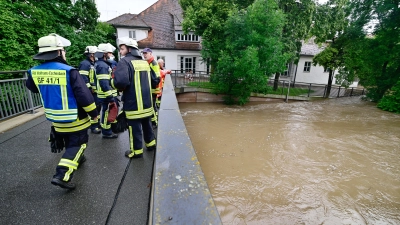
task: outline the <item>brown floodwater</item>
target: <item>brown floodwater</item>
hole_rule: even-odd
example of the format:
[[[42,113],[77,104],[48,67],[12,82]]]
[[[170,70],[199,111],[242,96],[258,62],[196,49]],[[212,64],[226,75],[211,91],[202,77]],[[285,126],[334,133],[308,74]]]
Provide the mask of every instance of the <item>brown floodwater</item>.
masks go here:
[[[400,224],[400,115],[378,110],[374,104],[353,97],[320,101],[283,103],[251,103],[243,107],[237,106],[228,106],[218,103],[179,103],[180,110],[221,218],[224,224]]]

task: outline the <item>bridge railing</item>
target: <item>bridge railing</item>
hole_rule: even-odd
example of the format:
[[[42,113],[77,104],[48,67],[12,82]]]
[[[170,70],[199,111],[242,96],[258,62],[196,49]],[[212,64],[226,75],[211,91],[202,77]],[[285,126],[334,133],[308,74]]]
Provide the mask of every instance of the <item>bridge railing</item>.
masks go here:
[[[278,93],[274,92],[274,94],[286,95],[289,92],[297,92],[295,96],[310,97],[327,97],[327,93],[328,85],[326,84],[311,83],[297,82],[294,84],[286,79],[278,80]],[[172,70],[171,77],[174,88],[185,87],[190,86],[190,82],[196,82],[197,85],[201,85],[201,83],[206,82],[210,82],[211,74],[207,72],[203,71],[195,71],[189,78],[188,73],[182,70]],[[346,87],[338,85],[333,84],[329,94],[329,98],[334,98],[356,96],[364,95],[367,91],[363,88],[353,87]],[[274,79],[270,79],[266,85],[271,87],[274,86]],[[290,88],[296,88],[291,90]]]
[[[42,106],[40,95],[33,93],[26,88],[25,85],[27,78],[27,73],[26,69],[21,71],[0,71],[0,74],[6,75],[9,74],[15,76],[19,76],[23,78],[0,80],[0,121],[18,115],[28,112],[32,112],[33,113],[35,109]]]

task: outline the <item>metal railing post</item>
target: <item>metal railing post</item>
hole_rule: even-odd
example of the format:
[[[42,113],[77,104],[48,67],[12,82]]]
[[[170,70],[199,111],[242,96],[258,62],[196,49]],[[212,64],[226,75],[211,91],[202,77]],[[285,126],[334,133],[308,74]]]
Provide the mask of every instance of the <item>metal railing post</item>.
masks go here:
[[[308,97],[310,97],[311,86],[312,84],[310,82],[308,90]]]
[[[350,95],[351,98],[352,96],[354,87],[352,87]]]
[[[340,96],[340,93],[341,87],[340,85],[339,88],[337,98],[341,97]]]
[[[325,85],[323,97],[325,98],[326,96],[327,86],[328,85]],[[328,98],[330,97],[328,96],[326,97]]]

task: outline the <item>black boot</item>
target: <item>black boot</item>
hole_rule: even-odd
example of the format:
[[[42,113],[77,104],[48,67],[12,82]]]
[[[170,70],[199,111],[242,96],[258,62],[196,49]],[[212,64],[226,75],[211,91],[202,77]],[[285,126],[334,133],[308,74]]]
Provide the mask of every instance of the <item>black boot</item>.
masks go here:
[[[73,183],[63,181],[60,179],[56,177],[54,177],[51,181],[52,184],[56,186],[60,186],[60,187],[65,189],[74,190],[76,187],[77,186]]]

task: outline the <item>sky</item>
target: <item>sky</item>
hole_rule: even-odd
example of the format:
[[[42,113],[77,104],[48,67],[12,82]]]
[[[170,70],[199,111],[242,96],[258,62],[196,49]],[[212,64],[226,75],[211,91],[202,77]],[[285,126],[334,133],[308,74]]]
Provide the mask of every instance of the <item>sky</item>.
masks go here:
[[[102,21],[107,21],[125,13],[137,14],[141,12],[156,2],[158,1],[156,0],[95,0],[96,2],[97,8],[101,15],[100,16],[99,20]]]
[[[97,8],[101,15],[100,16],[99,20],[102,21],[107,21],[125,13],[137,14],[141,12],[156,2],[158,1],[156,0],[95,0],[96,2]],[[318,0],[321,4],[326,2],[328,0]]]

